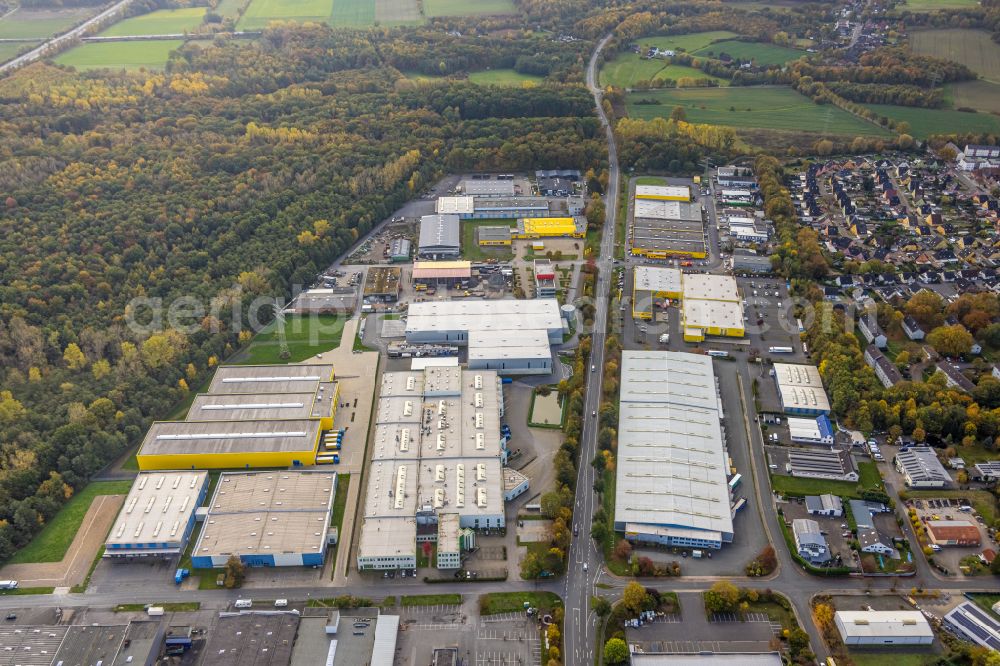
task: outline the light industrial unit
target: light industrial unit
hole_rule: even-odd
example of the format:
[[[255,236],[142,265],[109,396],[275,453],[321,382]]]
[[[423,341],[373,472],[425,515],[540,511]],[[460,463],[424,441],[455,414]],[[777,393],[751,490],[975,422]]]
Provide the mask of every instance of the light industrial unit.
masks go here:
[[[104,558],[124,558],[177,555],[183,552],[194,526],[196,510],[203,504],[208,486],[208,471],[157,471],[138,474],[127,496],[123,507],[110,531],[105,543]]]
[[[516,228],[511,231],[512,239],[535,239],[555,237],[562,237],[583,238],[586,234],[586,219],[581,217],[531,217],[518,219]]]
[[[235,421],[320,419],[322,429],[332,429],[339,392],[338,382],[320,382],[315,392],[235,394],[231,393],[216,394],[210,393],[196,395],[186,417],[186,421],[209,421],[230,420]]]
[[[619,441],[615,506],[615,529],[624,531],[626,538],[634,541],[686,547],[717,549],[733,539],[733,514],[727,476],[727,456],[720,425],[721,411],[711,358],[701,355],[671,352],[626,351],[622,353],[621,398],[618,433]]]
[[[256,393],[293,393],[304,392],[317,393],[321,383],[333,381],[334,375],[334,366],[329,364],[291,364],[287,365],[224,365],[217,369],[208,390],[210,394],[231,393],[251,394]]]
[[[422,371],[384,373],[375,414],[375,432],[371,447],[372,457],[356,563],[361,570],[415,568],[418,526],[436,526],[442,515],[457,514],[459,528],[493,529],[505,526],[504,503],[510,495],[503,465],[506,458],[505,440],[500,433],[502,399],[499,378],[495,372],[484,370],[465,370],[459,367],[429,367]]]
[[[993,651],[1000,652],[1000,623],[988,613],[970,601],[965,601],[944,616],[943,620],[945,627],[962,638]]]
[[[840,449],[787,448],[787,470],[792,476],[856,482],[860,477],[854,466],[850,453]]]
[[[633,278],[632,307],[633,317],[644,319],[652,319],[655,304],[663,299],[680,299],[682,295],[682,284],[683,274],[679,269],[666,267],[652,266],[635,266]]]
[[[460,250],[459,216],[455,214],[435,214],[422,216],[420,220],[418,246],[418,256],[422,258],[437,259],[455,258],[459,256]]]
[[[460,183],[460,189],[467,195],[489,197],[511,197],[515,195],[515,185],[513,180],[506,179],[502,180],[466,179]]]
[[[930,446],[916,446],[902,449],[895,456],[894,463],[896,468],[904,478],[906,485],[911,488],[942,488],[951,485],[952,481],[950,476],[939,460],[935,451]]]
[[[686,186],[667,186],[645,185],[636,185],[635,190],[635,198],[639,199],[659,201],[665,201],[686,202],[691,200],[691,195],[690,188]]]
[[[782,409],[785,413],[817,416],[830,413],[830,404],[817,368],[810,365],[774,363],[772,371],[776,384]]]
[[[327,539],[337,481],[337,473],[321,470],[232,472],[222,474],[208,508],[203,527],[192,553],[192,566],[196,568],[223,567],[231,556],[236,555],[248,566],[305,566],[322,565],[328,544]]]
[[[831,422],[825,414],[813,419],[797,418],[791,417],[787,419],[790,437],[791,441],[803,443],[829,445],[834,445],[834,436]]]
[[[934,632],[921,611],[837,611],[835,615],[835,623],[846,646],[897,645],[930,645],[934,640]]]
[[[544,330],[529,329],[525,330],[490,331],[476,330],[470,331],[468,349],[468,366],[470,370],[495,370],[498,374],[515,375],[546,375],[552,372],[552,355],[549,338]]]
[[[536,217],[548,217],[550,213],[550,203],[545,197],[498,197],[476,196],[452,196],[438,198],[435,207],[435,212],[439,214],[456,214],[461,220],[472,219],[512,219]]]

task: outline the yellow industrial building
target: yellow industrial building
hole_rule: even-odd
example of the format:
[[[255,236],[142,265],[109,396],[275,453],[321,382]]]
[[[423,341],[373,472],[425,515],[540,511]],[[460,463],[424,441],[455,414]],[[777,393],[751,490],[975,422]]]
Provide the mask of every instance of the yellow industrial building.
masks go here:
[[[318,446],[323,432],[332,429],[339,399],[339,383],[334,380],[334,367],[329,364],[290,364],[258,366],[222,366],[218,368],[207,393],[196,395],[184,421],[155,422],[150,428],[137,453],[138,466],[142,470],[198,469],[238,469],[311,466],[317,463]]]
[[[690,188],[686,186],[667,186],[637,185],[635,189],[635,199],[667,201],[690,202],[691,198]]]
[[[684,275],[683,284],[681,323],[684,340],[688,342],[702,342],[706,336],[745,337],[745,319],[737,282],[732,276],[694,273]]]
[[[139,470],[224,469],[313,466],[316,461],[316,455],[322,431],[319,420],[296,420],[179,422],[156,422],[149,429],[137,455]]]
[[[511,238],[518,240],[526,240],[544,238],[561,237],[584,238],[586,234],[586,220],[581,217],[545,217],[541,218],[521,218],[517,220],[517,227],[511,231]]]

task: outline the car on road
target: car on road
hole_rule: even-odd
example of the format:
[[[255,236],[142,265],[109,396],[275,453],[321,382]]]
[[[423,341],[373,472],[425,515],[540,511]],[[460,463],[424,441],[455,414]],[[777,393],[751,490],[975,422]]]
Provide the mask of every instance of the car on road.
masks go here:
[[[594,411],[592,411],[592,417],[596,417],[596,410]]]

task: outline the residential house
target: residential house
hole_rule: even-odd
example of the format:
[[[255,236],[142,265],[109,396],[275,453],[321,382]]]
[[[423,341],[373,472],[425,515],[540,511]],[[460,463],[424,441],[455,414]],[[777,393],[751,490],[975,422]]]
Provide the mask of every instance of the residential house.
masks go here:
[[[908,338],[915,341],[924,340],[926,335],[924,331],[917,321],[910,316],[906,316],[902,323],[902,327]]]
[[[812,564],[817,564],[829,560],[829,549],[825,538],[822,534],[817,522],[810,519],[793,519],[792,524],[792,530],[798,555]]]
[[[876,375],[885,388],[889,388],[900,382],[903,378],[901,374],[894,364],[873,344],[869,344],[866,348],[864,356],[866,363],[875,370]]]
[[[867,342],[873,344],[880,349],[885,349],[887,346],[887,338],[877,321],[876,312],[869,311],[864,313],[858,321],[858,327]]]
[[[859,528],[858,533],[858,541],[861,552],[885,555],[898,559],[898,553],[892,544],[892,540],[888,538],[875,528],[867,528],[863,529]]]

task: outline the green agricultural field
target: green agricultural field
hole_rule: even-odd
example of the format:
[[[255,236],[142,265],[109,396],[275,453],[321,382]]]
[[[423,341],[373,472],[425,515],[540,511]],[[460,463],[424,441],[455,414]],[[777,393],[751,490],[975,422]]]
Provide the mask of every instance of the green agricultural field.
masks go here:
[[[130,479],[120,481],[108,481],[92,482],[70,499],[27,546],[18,551],[8,560],[7,564],[54,562],[61,561],[69,548],[94,498],[103,495],[127,494],[133,483]]]
[[[972,133],[986,132],[1000,134],[1000,117],[985,113],[971,113],[942,109],[928,109],[890,105],[869,105],[864,106],[880,114],[896,120],[908,122],[910,126],[910,134],[917,138],[923,139],[933,134]]]
[[[0,43],[0,63],[8,61],[21,53],[37,46],[41,42],[14,42],[12,43]]]
[[[254,338],[246,352],[238,361],[243,364],[279,364],[300,362],[317,354],[336,347],[340,344],[343,328],[347,320],[347,316],[327,315],[316,316],[290,316],[285,319],[285,335],[291,356],[287,359],[280,358],[280,343],[274,321]]]
[[[683,78],[710,79],[722,85],[728,85],[728,80],[707,74],[695,68],[681,65],[670,64],[669,61],[658,59],[644,59],[631,52],[623,52],[602,67],[600,74],[601,85],[611,85],[624,88],[634,87],[639,81],[647,81],[657,79],[668,79],[677,80]]]
[[[979,80],[950,84],[946,89],[954,108],[971,108],[988,113],[1000,113],[1000,84],[980,79]]]
[[[375,21],[380,25],[392,26],[407,25],[419,25],[423,20],[417,0],[375,0]]]
[[[435,84],[447,81],[449,77],[442,75],[431,75],[418,72],[401,72],[406,79],[421,84]]]
[[[646,38],[639,40],[642,49],[652,46],[662,49],[684,51],[690,53],[706,47],[713,43],[738,37],[736,33],[728,31],[711,31],[681,35],[671,35]]]
[[[982,77],[993,82],[1000,83],[1000,45],[992,40],[990,33],[982,30],[964,29],[937,29],[933,30],[914,31],[910,36],[910,47],[916,53],[951,60],[965,65]]]
[[[270,21],[288,20],[323,22],[331,22],[331,16],[334,12],[333,0],[252,0],[237,25],[242,30],[265,28]],[[355,0],[344,0],[341,14],[346,16],[350,11],[348,6]],[[363,0],[363,4],[369,4],[372,22],[374,18],[374,0]]]
[[[978,0],[906,0],[906,4],[901,7],[910,11],[919,12],[932,11],[940,9],[960,9],[976,7],[980,4]]]
[[[518,87],[526,85],[536,84],[542,81],[542,77],[526,74],[519,73],[512,69],[497,69],[468,73],[468,80],[478,85],[513,86]]]
[[[201,24],[207,8],[203,7],[189,7],[185,8],[157,10],[146,14],[129,18],[115,24],[101,33],[101,36],[162,35],[178,34],[194,30]]]
[[[82,8],[51,10],[41,10],[20,8],[0,20],[0,38],[44,38],[66,31],[96,11],[90,8]]]
[[[154,70],[164,68],[170,53],[183,45],[183,40],[155,40],[151,41],[121,42],[85,43],[57,56],[55,60],[60,64],[73,66],[80,70],[99,69],[105,68],[114,69],[137,70],[144,68]]]
[[[218,15],[235,19],[239,16],[239,12],[250,0],[221,0],[216,7],[215,11]]]
[[[811,132],[827,135],[875,135],[886,134],[885,130],[862,120],[832,105],[817,105],[808,98],[787,87],[755,87],[709,88],[676,89],[640,92],[627,95],[627,107],[630,117],[646,119],[669,117],[675,105],[684,107],[689,122],[746,128]],[[639,99],[654,99],[661,103],[654,105],[641,105],[633,103]]]
[[[747,42],[736,40],[728,40],[715,43],[692,53],[692,55],[704,57],[717,57],[724,52],[733,58],[742,60],[751,59],[758,65],[780,65],[805,55],[804,51],[796,49],[783,47],[768,43]]]
[[[426,16],[430,18],[437,17],[460,16],[492,15],[513,14],[518,13],[512,0],[478,0],[474,2],[469,2],[465,0],[424,0],[423,5]]]
[[[333,0],[333,6],[329,21],[334,27],[361,27],[375,24],[375,0]]]

